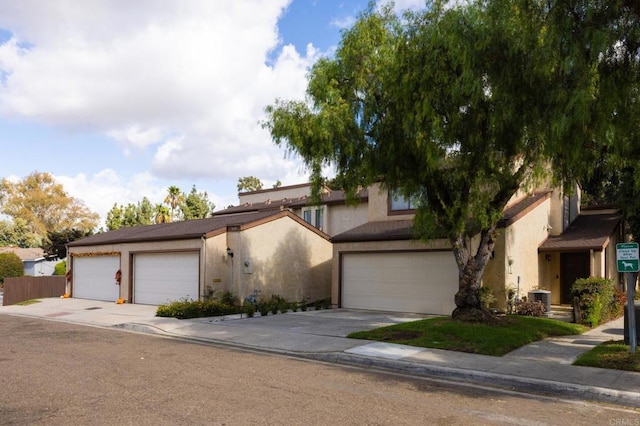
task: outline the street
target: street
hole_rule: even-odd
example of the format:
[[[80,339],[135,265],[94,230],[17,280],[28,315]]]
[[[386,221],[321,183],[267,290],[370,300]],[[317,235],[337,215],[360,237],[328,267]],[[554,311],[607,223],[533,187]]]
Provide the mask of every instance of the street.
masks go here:
[[[418,424],[629,425],[640,425],[640,412],[586,403],[562,401],[556,398],[543,398],[411,378],[402,376],[219,347],[153,336],[30,318],[1,315],[0,320],[0,424],[97,425],[219,424],[230,425],[257,424]]]

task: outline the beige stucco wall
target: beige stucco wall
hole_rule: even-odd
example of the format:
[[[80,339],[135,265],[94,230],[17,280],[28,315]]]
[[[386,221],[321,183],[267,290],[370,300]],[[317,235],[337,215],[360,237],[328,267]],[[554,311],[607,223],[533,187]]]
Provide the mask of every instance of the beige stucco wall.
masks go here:
[[[492,288],[495,299],[495,307],[503,312],[506,308],[506,292],[509,287],[519,290],[519,297],[527,296],[528,291],[537,288],[544,288],[552,291],[552,296],[557,295],[559,301],[559,279],[557,282],[545,265],[546,260],[543,254],[538,255],[538,248],[549,235],[548,226],[550,218],[552,202],[551,198],[547,198],[524,216],[505,228],[498,229],[493,258],[488,263],[483,276],[483,285]],[[557,291],[552,288],[557,283]]]
[[[179,251],[200,251],[200,264],[204,264],[204,242],[200,239],[189,239],[183,240],[152,242],[113,244],[81,247],[69,247],[68,254],[71,259],[68,269],[73,269],[73,258],[75,254],[84,254],[91,253],[97,255],[101,253],[109,253],[120,252],[120,270],[122,274],[120,289],[120,297],[130,302],[132,299],[133,255],[136,253],[143,253]],[[203,291],[203,278],[204,280],[203,268],[201,268],[200,281],[200,291],[201,295]],[[67,293],[71,290],[67,288]]]
[[[393,251],[414,251],[435,250],[433,251],[451,250],[451,246],[447,240],[441,239],[428,241],[427,243],[416,240],[392,241],[357,242],[337,243],[333,243],[333,258],[331,266],[331,304],[338,307],[340,294],[340,260],[341,254],[348,253],[378,252]]]
[[[617,244],[622,242],[617,234],[614,234],[605,249],[604,257],[605,261],[604,269],[605,273],[604,277],[611,279],[619,290],[625,290],[621,279],[620,274],[617,270],[616,245]]]
[[[413,218],[415,214],[389,214],[389,196],[387,190],[381,188],[380,184],[372,184],[368,189],[369,198],[368,201],[368,221],[400,220],[409,219]]]
[[[527,296],[528,292],[536,288],[547,289],[549,283],[539,281],[539,261],[538,248],[549,235],[548,228],[551,202],[548,198],[527,214],[505,229],[505,255],[506,285],[519,289],[519,297]],[[509,259],[512,259],[512,263],[509,267]]]
[[[331,205],[327,206],[326,223],[327,228],[326,232],[330,235],[334,236],[361,225],[368,222],[368,207],[367,203],[360,203],[356,205]]]
[[[225,233],[227,245],[235,252],[232,260],[226,254],[226,245],[216,242],[217,248],[211,249],[213,258],[218,259],[217,266],[233,268],[233,273],[220,274],[226,290],[230,290],[242,300],[257,290],[262,296],[269,297],[275,293],[291,301],[309,300],[313,301],[328,298],[330,294],[331,257],[332,253],[331,243],[324,237],[308,229],[290,217],[285,217],[240,231],[233,231]]]
[[[281,200],[285,198],[292,199],[311,195],[310,184],[301,184],[299,185],[295,185],[278,188],[270,188],[257,191],[239,193],[239,201],[240,205],[247,203],[265,202],[268,200]]]
[[[205,257],[206,261],[204,267],[204,283],[203,294],[207,294],[211,290],[216,294],[232,289],[231,282],[231,258],[227,255],[226,250],[228,243],[227,232],[207,239],[206,242]],[[235,247],[238,245],[232,242],[230,244]]]

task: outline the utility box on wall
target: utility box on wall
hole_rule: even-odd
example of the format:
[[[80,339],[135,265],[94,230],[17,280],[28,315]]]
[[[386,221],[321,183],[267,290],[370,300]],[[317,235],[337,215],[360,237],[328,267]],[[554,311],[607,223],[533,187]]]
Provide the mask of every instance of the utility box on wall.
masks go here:
[[[253,264],[251,260],[252,259],[246,258],[243,260],[242,268],[243,266],[243,273],[246,274],[252,274],[253,272]]]

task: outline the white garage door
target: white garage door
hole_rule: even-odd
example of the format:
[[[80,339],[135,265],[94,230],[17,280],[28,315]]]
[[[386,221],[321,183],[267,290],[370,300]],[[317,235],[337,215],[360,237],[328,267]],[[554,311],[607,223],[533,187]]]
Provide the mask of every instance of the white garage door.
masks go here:
[[[134,293],[134,303],[156,305],[163,304],[185,298],[197,300],[199,296],[199,254],[195,252],[173,252],[171,253],[155,253],[135,254],[134,259],[134,277],[133,281]]]
[[[72,266],[73,280],[72,296],[76,298],[90,299],[108,301],[116,301],[120,296],[120,286],[115,284],[115,274],[120,268],[120,256],[89,256],[87,257],[74,257]]]
[[[417,313],[450,315],[455,307],[454,298],[458,285],[457,268],[453,254],[449,252],[399,252],[395,253],[350,253],[342,255],[342,286],[341,305],[347,308]]]

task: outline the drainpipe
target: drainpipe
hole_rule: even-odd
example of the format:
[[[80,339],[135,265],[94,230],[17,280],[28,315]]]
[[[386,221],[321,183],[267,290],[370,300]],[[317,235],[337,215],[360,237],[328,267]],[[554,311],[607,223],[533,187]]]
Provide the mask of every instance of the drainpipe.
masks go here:
[[[201,295],[200,299],[202,300],[202,295],[206,294],[206,276],[207,278],[206,271],[207,262],[206,249],[206,239],[205,235],[201,235],[202,247],[201,254],[202,274],[202,278],[199,285]]]

